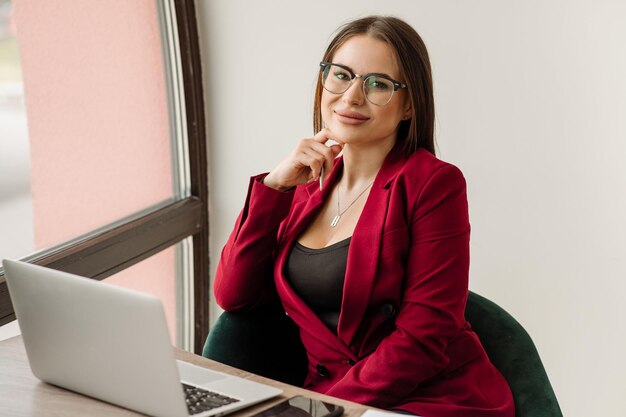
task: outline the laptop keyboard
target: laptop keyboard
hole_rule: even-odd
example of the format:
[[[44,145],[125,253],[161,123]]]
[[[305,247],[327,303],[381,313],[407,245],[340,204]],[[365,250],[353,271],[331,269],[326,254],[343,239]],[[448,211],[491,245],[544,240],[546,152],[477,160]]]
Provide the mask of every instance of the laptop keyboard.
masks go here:
[[[187,407],[190,415],[198,414],[215,408],[234,403],[239,402],[239,400],[201,388],[182,383],[185,395]]]

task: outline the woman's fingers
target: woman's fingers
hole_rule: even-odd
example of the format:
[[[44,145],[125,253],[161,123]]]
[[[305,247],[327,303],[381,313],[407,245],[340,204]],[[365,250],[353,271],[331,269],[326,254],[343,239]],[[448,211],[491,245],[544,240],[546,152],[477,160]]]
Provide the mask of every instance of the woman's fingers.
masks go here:
[[[314,141],[319,143],[319,145],[314,145],[315,149],[322,154],[323,154],[325,159],[324,164],[325,176],[328,176],[334,164],[334,160],[339,154],[343,148],[343,145],[335,139],[332,131],[328,128],[324,128],[313,137]],[[330,146],[326,145],[326,144],[330,140],[338,142]],[[317,178],[321,177],[321,173],[318,173]]]
[[[312,138],[304,139],[300,140],[295,148],[290,155],[265,177],[264,183],[269,186],[281,190],[292,188],[294,186],[310,182],[320,178],[323,166],[326,176],[332,168],[335,158],[341,150],[342,146],[338,145],[328,146],[324,144],[330,139],[331,132],[327,129],[324,129]]]
[[[322,167],[325,161],[324,156],[315,150],[310,147],[304,147],[300,150],[302,154],[300,158],[300,162],[303,169],[307,170],[307,182],[310,182],[318,178]]]
[[[330,139],[332,139],[330,129],[326,128],[324,128],[319,131],[312,139],[320,143],[325,143]]]
[[[324,166],[326,173],[329,173],[332,168],[336,154],[334,152],[331,148],[321,143],[314,141],[312,141],[307,149],[307,153],[314,158],[316,162],[315,167],[311,166],[312,171],[314,179],[320,178],[321,174],[321,167]]]

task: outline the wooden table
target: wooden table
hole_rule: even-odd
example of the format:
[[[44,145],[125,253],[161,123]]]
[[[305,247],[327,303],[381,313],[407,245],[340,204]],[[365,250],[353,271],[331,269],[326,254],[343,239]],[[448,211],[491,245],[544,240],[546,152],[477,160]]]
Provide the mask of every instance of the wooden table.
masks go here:
[[[87,416],[140,416],[140,414],[42,382],[33,375],[30,369],[21,336],[0,341],[0,416],[5,417],[42,416],[57,417]],[[177,349],[176,358],[201,366],[281,388],[284,392],[281,396],[235,413],[228,415],[232,417],[247,417],[296,394],[324,400],[344,406],[346,417],[358,417],[368,408],[362,405],[327,396],[259,376]]]

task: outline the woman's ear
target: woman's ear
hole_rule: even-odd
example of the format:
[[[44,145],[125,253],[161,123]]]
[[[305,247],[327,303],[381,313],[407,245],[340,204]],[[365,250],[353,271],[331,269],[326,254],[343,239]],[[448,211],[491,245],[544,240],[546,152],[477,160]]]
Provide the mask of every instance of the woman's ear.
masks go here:
[[[402,120],[410,120],[413,115],[413,111],[410,100],[407,98],[406,97],[403,112]]]

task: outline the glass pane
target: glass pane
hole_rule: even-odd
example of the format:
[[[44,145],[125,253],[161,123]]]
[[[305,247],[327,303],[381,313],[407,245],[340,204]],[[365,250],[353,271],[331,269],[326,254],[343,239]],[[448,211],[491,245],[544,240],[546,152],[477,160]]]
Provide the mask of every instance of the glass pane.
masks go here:
[[[167,94],[158,15],[155,2],[80,2],[57,1],[36,3],[18,2],[14,4],[14,21],[17,28],[25,90],[26,111],[28,118],[31,161],[33,226],[35,250],[41,250],[61,243],[173,198],[172,144],[169,130]]]
[[[10,258],[21,257],[34,251],[33,221],[29,145],[26,116],[24,103],[22,75],[11,1],[0,0],[0,220],[0,257]]]

